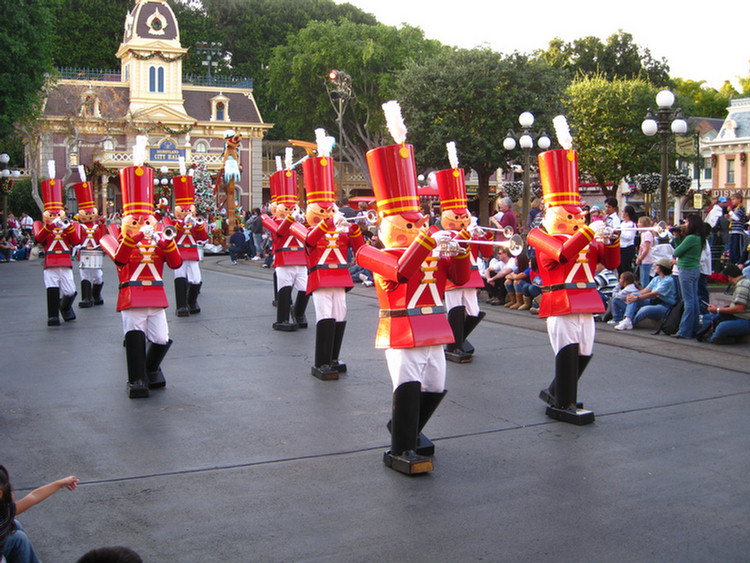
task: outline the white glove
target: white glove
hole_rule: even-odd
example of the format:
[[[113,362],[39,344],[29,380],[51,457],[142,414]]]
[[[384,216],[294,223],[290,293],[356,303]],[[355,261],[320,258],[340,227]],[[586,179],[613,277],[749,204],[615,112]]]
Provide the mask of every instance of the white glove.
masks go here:
[[[453,238],[450,232],[444,231],[439,231],[433,234],[433,238],[438,246],[445,245],[449,243]]]
[[[143,233],[144,236],[148,238],[152,238],[154,231],[153,226],[149,225],[151,224],[146,224],[140,228],[140,232]]]

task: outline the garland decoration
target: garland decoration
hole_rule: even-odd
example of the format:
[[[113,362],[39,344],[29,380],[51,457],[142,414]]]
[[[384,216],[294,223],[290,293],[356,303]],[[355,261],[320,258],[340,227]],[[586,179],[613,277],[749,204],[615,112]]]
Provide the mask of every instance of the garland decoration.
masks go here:
[[[86,166],[85,170],[87,177],[106,175],[114,175],[118,174],[118,169],[104,167],[101,162],[97,160],[90,166]]]
[[[13,181],[9,178],[4,177],[0,177],[0,194],[6,195],[10,194],[13,188]]]
[[[160,121],[157,122],[157,123],[143,129],[136,128],[137,133],[140,135],[148,134],[157,129],[160,129],[169,134],[174,135],[183,135],[189,133],[194,127],[198,125],[198,123],[196,120],[193,124],[187,125],[179,129],[173,129]]]
[[[154,58],[158,58],[165,62],[169,63],[181,60],[183,58],[187,57],[188,53],[185,53],[172,56],[166,55],[160,51],[156,51],[149,53],[151,54],[143,55],[132,49],[129,49],[129,53],[136,59],[141,61],[150,60]]]

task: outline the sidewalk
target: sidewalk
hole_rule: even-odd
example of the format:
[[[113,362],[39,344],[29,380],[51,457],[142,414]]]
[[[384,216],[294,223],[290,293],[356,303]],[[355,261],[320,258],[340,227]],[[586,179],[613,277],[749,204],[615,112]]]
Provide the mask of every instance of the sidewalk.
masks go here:
[[[436,444],[435,471],[413,479],[387,469],[380,460],[389,440],[385,424],[390,415],[391,387],[382,350],[373,349],[378,308],[375,290],[357,285],[348,295],[348,325],[342,353],[350,371],[338,381],[323,382],[311,377],[315,311],[308,309],[310,328],[292,333],[273,332],[272,272],[249,262],[232,265],[228,256],[210,256],[203,262],[202,314],[181,320],[168,310],[172,347],[163,365],[168,387],[143,400],[128,400],[125,390],[125,364],[120,316],[115,312],[115,270],[106,263],[103,307],[76,309],[77,321],[48,329],[40,262],[20,262],[0,266],[0,335],[3,341],[0,404],[0,463],[9,468],[16,496],[59,477],[75,473],[82,481],[76,492],[62,491],[20,517],[42,560],[55,563],[73,562],[88,549],[105,545],[128,545],[149,562],[216,561],[236,562],[507,561],[564,563],[586,561],[665,562],[746,561],[750,546],[748,399],[747,347],[701,345],[636,330],[623,334],[598,324],[594,356],[580,383],[579,398],[596,413],[596,423],[578,428],[548,419],[536,393],[551,380],[554,362],[543,321],[526,313],[483,305],[488,317],[470,337],[478,353],[471,365],[448,364],[447,396],[424,431]],[[173,298],[171,273],[164,278],[169,298]]]

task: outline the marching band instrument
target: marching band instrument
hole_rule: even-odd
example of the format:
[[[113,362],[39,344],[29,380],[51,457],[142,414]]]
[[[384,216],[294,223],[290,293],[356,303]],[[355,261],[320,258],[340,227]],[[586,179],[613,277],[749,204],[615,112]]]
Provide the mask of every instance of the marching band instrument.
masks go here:
[[[500,233],[504,235],[507,240],[511,238],[515,235],[515,231],[512,226],[507,226],[502,229],[488,227],[476,225],[470,225],[467,230],[473,234],[475,234],[480,237],[483,236],[485,231],[496,232]]]
[[[452,238],[452,231],[438,231],[432,235],[436,241],[439,254],[443,257],[455,256],[462,253],[467,249],[461,245],[468,244],[475,244],[507,248],[510,254],[515,257],[521,254],[524,249],[524,243],[523,239],[520,235],[514,234],[506,241],[498,241],[468,240]]]
[[[595,239],[603,242],[610,241],[615,233],[618,233],[624,230],[633,231],[650,231],[655,233],[658,238],[663,238],[668,236],[669,232],[667,224],[665,221],[660,221],[655,225],[648,227],[612,227],[604,226],[596,231]]]
[[[377,222],[377,212],[374,210],[369,210],[363,214],[361,213],[355,216],[351,217],[346,217],[341,214],[341,217],[335,222],[343,221],[350,222],[354,222],[362,220],[366,220],[371,223]]]
[[[103,265],[103,251],[100,250],[84,249],[79,250],[79,263],[80,269],[101,269]]]

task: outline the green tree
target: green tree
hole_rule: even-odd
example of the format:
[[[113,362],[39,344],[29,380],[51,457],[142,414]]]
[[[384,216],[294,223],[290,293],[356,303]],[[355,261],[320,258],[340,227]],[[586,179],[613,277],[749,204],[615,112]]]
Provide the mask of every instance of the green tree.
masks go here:
[[[277,138],[295,138],[312,140],[315,128],[323,127],[336,137],[338,133],[336,113],[326,88],[328,72],[335,67],[351,75],[353,95],[343,120],[343,148],[345,156],[365,177],[369,178],[365,157],[366,151],[383,143],[385,137],[384,120],[381,104],[393,98],[396,92],[394,76],[409,60],[420,60],[442,49],[438,42],[425,40],[420,29],[406,26],[400,29],[382,25],[357,24],[347,21],[337,22],[311,22],[308,26],[289,38],[288,44],[276,47],[270,67],[271,98],[278,104]]]
[[[622,178],[633,176],[638,173],[659,170],[659,151],[649,151],[655,141],[641,132],[641,124],[649,107],[653,106],[657,89],[642,79],[621,79],[607,80],[603,75],[577,79],[568,87],[565,97],[566,112],[574,141],[574,149],[578,150],[579,166],[582,177],[587,175],[595,181],[606,196],[614,196],[618,184]]]
[[[589,36],[567,43],[556,37],[550,42],[547,50],[539,54],[554,67],[567,69],[573,76],[602,76],[609,79],[620,78],[641,78],[646,79],[657,85],[667,85],[669,81],[669,67],[665,59],[657,60],[652,57],[649,49],[640,47],[634,43],[632,35],[619,29],[619,32],[608,37],[605,44],[597,37]]]
[[[448,164],[445,144],[449,141],[456,141],[460,165],[477,171],[479,186],[480,222],[487,224],[489,209],[489,180],[499,167],[504,167],[510,154],[502,147],[506,131],[517,126],[518,115],[527,110],[535,114],[537,127],[551,127],[552,118],[563,109],[560,100],[568,81],[565,75],[542,59],[516,54],[507,57],[487,49],[461,50],[446,49],[425,61],[411,63],[397,76],[398,96],[409,132],[408,141],[414,145],[418,162],[425,167],[446,168]]]
[[[120,62],[115,55],[123,39],[125,19],[133,4],[132,0],[61,0],[55,11],[53,54],[55,65],[59,67],[102,69],[107,70],[120,68]]]
[[[677,105],[682,108],[686,115],[715,118],[726,118],[727,108],[729,104],[730,96],[725,90],[721,92],[713,88],[705,87],[705,81],[686,80],[679,78],[673,79],[673,91],[678,100]]]
[[[54,10],[57,5],[57,0],[36,0],[32,1],[5,3],[3,11],[3,24],[0,28],[0,141],[6,142],[8,136],[12,134],[15,123],[39,111],[40,103],[39,92],[45,81],[47,74],[53,71],[51,51],[54,38]]]

